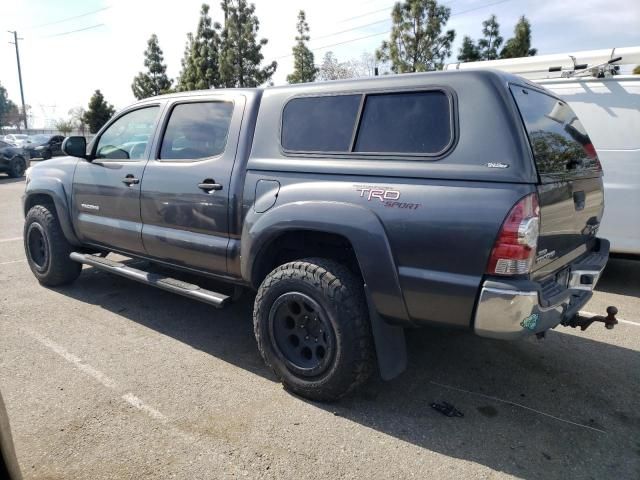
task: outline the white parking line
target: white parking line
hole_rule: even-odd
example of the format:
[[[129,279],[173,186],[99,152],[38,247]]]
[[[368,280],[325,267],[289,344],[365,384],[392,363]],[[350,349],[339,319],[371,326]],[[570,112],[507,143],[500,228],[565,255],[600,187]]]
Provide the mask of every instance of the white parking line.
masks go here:
[[[15,260],[4,262],[0,262],[0,265],[5,265],[17,263],[24,262],[27,260],[25,259],[18,259],[20,260]]]
[[[117,383],[105,374],[101,372],[85,362],[80,358],[48,338],[30,329],[22,328],[22,331],[73,365],[82,372],[90,376],[106,387],[113,390],[119,390]],[[134,407],[143,412],[152,418],[163,423],[167,423],[167,417],[156,409],[146,404],[138,397],[131,392],[127,392],[119,397]]]
[[[24,238],[20,236],[21,237],[14,237],[10,238],[0,239],[0,243],[10,242],[15,241],[21,240]]]
[[[122,400],[123,399],[133,406],[146,413],[153,418],[164,423],[168,420],[162,413],[152,407],[147,405],[135,395],[129,392],[121,396]]]

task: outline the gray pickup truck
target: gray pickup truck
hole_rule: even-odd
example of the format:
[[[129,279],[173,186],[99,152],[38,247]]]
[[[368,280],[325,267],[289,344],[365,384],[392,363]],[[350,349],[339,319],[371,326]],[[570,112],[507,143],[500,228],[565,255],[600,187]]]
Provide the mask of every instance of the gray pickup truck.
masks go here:
[[[603,209],[602,171],[594,148],[571,108],[553,94],[518,77],[487,70],[404,75],[267,88],[187,92],[145,99],[121,111],[106,124],[87,147],[84,137],[69,137],[62,146],[67,156],[40,164],[28,170],[24,200],[24,242],[30,268],[42,285],[57,286],[75,281],[85,264],[222,308],[231,296],[179,278],[183,271],[257,291],[253,317],[256,338],[261,355],[288,389],[313,400],[333,400],[349,392],[377,369],[385,380],[396,376],[406,367],[405,327],[440,325],[472,329],[480,336],[509,339],[538,334],[559,325],[582,326],[594,320],[579,317],[608,259],[609,243],[596,237]],[[111,252],[177,272],[170,276],[106,258]]]

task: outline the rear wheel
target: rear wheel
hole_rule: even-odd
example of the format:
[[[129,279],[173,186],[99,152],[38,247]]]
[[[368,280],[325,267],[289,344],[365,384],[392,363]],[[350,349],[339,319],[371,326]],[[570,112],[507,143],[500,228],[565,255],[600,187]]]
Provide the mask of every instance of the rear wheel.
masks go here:
[[[10,162],[8,174],[12,178],[19,178],[23,176],[25,172],[26,168],[26,163],[23,158],[18,156],[13,158]]]
[[[260,287],[255,301],[254,314],[254,329],[260,352],[266,362],[290,391],[313,400],[329,401],[338,399],[351,391],[366,380],[374,369],[374,353],[367,308],[361,281],[344,266],[327,259],[310,258],[285,264],[277,268],[267,276]]]
[[[69,259],[69,255],[74,250],[65,237],[63,233],[56,215],[51,205],[36,205],[30,209],[26,216],[24,230],[24,246],[29,265],[33,273],[41,284],[48,286],[57,286],[71,283],[81,274],[82,265]]]

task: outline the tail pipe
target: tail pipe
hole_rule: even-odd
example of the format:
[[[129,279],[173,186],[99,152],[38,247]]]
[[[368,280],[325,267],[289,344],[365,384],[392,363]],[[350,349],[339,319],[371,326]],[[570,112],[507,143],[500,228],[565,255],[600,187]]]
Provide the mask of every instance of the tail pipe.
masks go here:
[[[573,328],[580,327],[583,332],[594,322],[603,322],[606,328],[610,330],[618,323],[616,316],[619,310],[614,306],[609,306],[606,310],[607,314],[606,316],[598,315],[588,316],[590,315],[584,315],[579,312],[572,318],[563,324]]]

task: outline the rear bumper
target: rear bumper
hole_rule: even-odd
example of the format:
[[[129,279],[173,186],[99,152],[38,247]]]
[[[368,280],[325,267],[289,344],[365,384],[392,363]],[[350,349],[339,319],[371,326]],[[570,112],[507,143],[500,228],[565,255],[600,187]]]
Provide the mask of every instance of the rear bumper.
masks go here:
[[[545,331],[572,319],[589,300],[607,262],[609,255],[609,241],[599,239],[597,249],[591,252],[587,256],[568,265],[569,270],[566,285],[550,285],[549,281],[543,282],[536,282],[525,280],[485,280],[478,301],[474,321],[474,330],[479,336],[504,339],[514,339]]]

